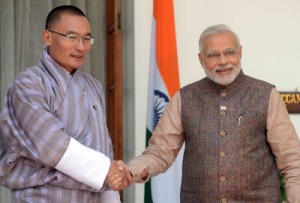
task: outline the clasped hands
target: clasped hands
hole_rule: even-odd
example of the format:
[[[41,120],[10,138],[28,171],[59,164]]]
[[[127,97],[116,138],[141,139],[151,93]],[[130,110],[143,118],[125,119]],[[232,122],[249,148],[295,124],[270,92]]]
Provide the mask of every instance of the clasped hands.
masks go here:
[[[117,161],[113,160],[111,160],[111,164],[105,181],[110,188],[116,191],[122,190],[122,189],[131,185],[132,183],[132,178],[131,174],[126,165],[122,160]]]

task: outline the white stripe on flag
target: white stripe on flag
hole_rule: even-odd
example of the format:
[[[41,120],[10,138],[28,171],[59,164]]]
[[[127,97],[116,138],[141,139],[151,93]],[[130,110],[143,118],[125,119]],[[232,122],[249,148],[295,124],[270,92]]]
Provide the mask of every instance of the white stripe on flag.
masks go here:
[[[152,199],[154,203],[180,203],[180,191],[182,171],[182,163],[184,148],[184,144],[175,161],[171,167],[164,173],[152,178],[151,181],[151,185]],[[156,90],[165,95],[170,101],[170,97],[163,80],[158,69],[156,58],[156,23],[154,17],[152,21],[151,45],[150,68],[149,76],[148,97],[147,122],[147,126],[148,130],[152,133],[156,124],[155,122],[157,117],[155,109],[159,108],[155,105],[159,104],[162,108],[161,112],[163,111],[165,106],[167,102],[160,100],[159,102],[159,96],[154,94],[155,90]]]

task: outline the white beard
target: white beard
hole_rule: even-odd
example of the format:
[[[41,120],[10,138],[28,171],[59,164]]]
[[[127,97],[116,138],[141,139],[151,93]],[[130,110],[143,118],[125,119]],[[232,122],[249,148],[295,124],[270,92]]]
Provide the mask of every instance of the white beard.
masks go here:
[[[216,83],[220,85],[226,86],[232,83],[236,78],[240,72],[241,70],[241,64],[236,65],[238,66],[231,65],[233,64],[228,64],[225,66],[219,66],[215,67],[212,71],[209,71],[203,63],[203,66],[206,76],[211,80]],[[215,72],[220,69],[225,67],[234,67],[233,70],[233,72],[229,75],[225,77],[218,77],[217,73]]]

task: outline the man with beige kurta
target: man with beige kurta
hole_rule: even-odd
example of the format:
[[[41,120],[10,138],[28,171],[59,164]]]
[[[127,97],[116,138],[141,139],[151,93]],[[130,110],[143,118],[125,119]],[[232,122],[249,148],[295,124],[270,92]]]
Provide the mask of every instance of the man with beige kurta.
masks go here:
[[[174,161],[180,149],[185,141],[185,149],[182,168],[181,203],[216,202],[251,202],[268,203],[281,202],[279,182],[279,172],[284,176],[287,202],[300,202],[300,142],[280,95],[273,85],[263,81],[245,75],[241,67],[242,48],[238,37],[227,25],[216,25],[207,28],[200,36],[199,44],[200,52],[198,56],[201,64],[207,76],[200,80],[183,88],[175,95],[167,106],[149,142],[147,149],[138,157],[128,162],[128,167],[132,174],[134,182],[146,182],[152,177],[167,170]]]

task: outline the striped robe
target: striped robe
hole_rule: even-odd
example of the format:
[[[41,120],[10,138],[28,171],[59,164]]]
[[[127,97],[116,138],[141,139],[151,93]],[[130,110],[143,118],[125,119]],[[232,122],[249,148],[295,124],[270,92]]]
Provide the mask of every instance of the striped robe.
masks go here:
[[[54,169],[68,147],[71,137],[86,146],[102,153],[112,159],[112,143],[107,129],[104,102],[104,94],[100,82],[88,75],[78,70],[72,75],[67,72],[49,56],[45,47],[38,65],[28,69],[19,74],[8,90],[4,108],[0,116],[0,184],[11,189],[13,202],[42,202],[61,203],[70,202],[74,203],[95,202],[100,202],[100,194],[108,188],[105,184],[99,191],[75,180],[68,176]]]

